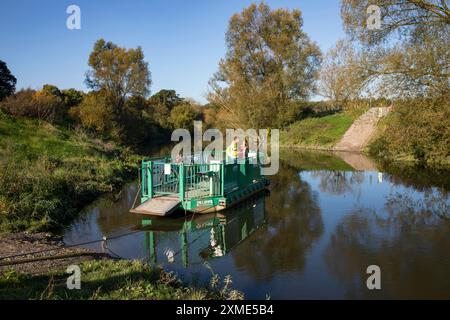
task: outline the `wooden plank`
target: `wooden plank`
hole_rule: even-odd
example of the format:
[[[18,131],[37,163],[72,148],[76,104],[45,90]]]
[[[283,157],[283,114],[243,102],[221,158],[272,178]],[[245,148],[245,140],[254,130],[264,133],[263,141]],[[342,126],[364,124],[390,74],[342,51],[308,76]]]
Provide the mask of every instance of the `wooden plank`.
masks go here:
[[[137,207],[130,210],[130,212],[140,214],[160,216],[167,216],[178,208],[181,202],[178,196],[169,195],[171,196],[162,196],[153,198],[143,203]]]

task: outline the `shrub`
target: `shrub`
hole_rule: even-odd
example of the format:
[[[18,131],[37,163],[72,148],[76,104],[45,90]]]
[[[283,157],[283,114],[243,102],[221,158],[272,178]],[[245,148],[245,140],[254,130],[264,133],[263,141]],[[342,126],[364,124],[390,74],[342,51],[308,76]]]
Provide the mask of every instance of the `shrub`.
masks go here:
[[[433,99],[413,99],[399,102],[395,104],[395,111],[382,121],[382,125],[383,129],[369,147],[369,151],[372,155],[387,158],[398,158],[411,159],[419,162],[450,163],[450,106],[448,100],[444,97]]]
[[[97,92],[91,92],[85,96],[82,102],[76,107],[70,109],[69,114],[78,120],[84,128],[93,130],[99,133],[105,134],[111,132],[113,125],[113,115],[107,99],[105,95]]]
[[[174,107],[170,113],[170,121],[174,128],[178,128],[193,129],[193,122],[200,116],[196,109],[191,105],[187,103],[183,103]]]
[[[6,98],[1,102],[0,107],[3,111],[13,116],[27,116],[31,117],[34,113],[34,105],[33,96],[35,95],[36,91],[32,89],[28,88],[29,89],[23,89],[12,95]]]
[[[67,113],[61,93],[57,87],[50,85],[45,85],[42,90],[38,91],[30,89],[24,89],[11,96],[7,97],[0,105],[1,109],[5,112],[13,116],[34,118],[45,121],[60,121],[66,117]]]

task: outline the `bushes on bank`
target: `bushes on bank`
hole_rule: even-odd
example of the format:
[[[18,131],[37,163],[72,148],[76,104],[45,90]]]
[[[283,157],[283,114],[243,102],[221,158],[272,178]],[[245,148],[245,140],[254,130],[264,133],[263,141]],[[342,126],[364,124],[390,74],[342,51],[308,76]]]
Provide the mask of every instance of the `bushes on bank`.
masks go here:
[[[394,112],[383,119],[380,125],[382,129],[369,147],[369,151],[371,155],[388,159],[399,160],[410,160],[421,163],[450,164],[450,107],[449,100],[444,97],[436,99],[415,99],[400,101],[395,104]]]

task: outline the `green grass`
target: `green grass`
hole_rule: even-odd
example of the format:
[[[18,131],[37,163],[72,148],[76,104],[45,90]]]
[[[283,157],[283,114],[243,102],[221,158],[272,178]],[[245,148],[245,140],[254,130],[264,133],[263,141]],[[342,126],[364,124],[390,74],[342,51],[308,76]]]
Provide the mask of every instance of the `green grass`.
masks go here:
[[[243,294],[229,288],[230,281],[224,281],[220,284],[216,281],[212,281],[208,286],[200,287],[187,287],[175,274],[167,272],[160,268],[138,261],[125,261],[99,260],[80,263],[81,278],[81,288],[69,290],[66,285],[68,276],[63,270],[36,276],[22,273],[12,270],[7,271],[0,275],[0,299],[47,299],[51,300],[68,299],[149,299],[153,300],[174,299],[241,299]],[[212,278],[217,279],[216,275]]]
[[[110,192],[118,188],[135,173],[138,158],[128,150],[110,142],[89,138],[86,134],[34,120],[9,117],[0,112],[0,231],[21,231],[21,230],[58,232],[75,217],[81,208],[104,192]]]
[[[280,145],[286,147],[296,147],[318,149],[329,149],[338,142],[354,121],[358,117],[366,110],[357,110],[359,111],[346,112],[342,112],[321,117],[307,118],[296,122],[280,132]]]

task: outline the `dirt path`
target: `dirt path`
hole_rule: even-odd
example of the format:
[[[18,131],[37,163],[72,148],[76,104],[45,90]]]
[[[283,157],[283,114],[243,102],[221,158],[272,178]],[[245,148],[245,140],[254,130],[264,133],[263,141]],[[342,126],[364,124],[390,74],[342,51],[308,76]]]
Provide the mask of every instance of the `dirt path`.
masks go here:
[[[52,236],[44,233],[31,234],[23,233],[16,233],[14,234],[8,234],[0,235],[0,273],[10,269],[35,274],[40,274],[57,269],[66,268],[70,265],[79,263],[83,261],[95,259],[108,258],[105,254],[98,253],[82,248],[66,248],[61,238]],[[31,260],[43,258],[41,257],[52,257],[58,259],[40,260],[24,263],[17,263],[29,259]],[[13,255],[22,255],[14,258],[4,258]],[[27,254],[38,251],[46,251],[37,253]],[[67,256],[67,258],[57,258],[62,256]],[[15,264],[9,264],[10,262]]]
[[[340,151],[361,151],[368,143],[372,137],[375,132],[377,124],[380,118],[386,115],[390,111],[390,107],[385,107],[381,108],[372,108],[358,118],[354,122],[346,132],[342,138],[333,148],[333,150]]]

